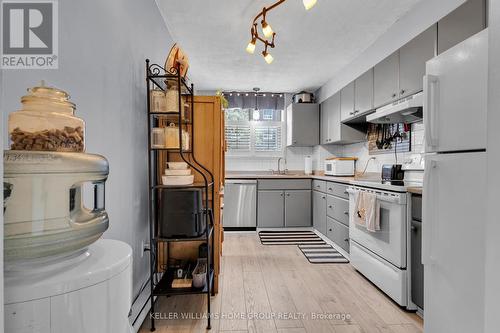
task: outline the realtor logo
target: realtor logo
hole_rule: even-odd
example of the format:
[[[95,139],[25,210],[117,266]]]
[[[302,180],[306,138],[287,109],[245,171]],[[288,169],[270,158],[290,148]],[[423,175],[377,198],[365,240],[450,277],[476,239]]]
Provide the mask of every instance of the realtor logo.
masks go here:
[[[56,69],[58,66],[58,51],[57,0],[43,0],[22,1],[4,0],[2,3],[2,52],[1,67],[4,69]]]

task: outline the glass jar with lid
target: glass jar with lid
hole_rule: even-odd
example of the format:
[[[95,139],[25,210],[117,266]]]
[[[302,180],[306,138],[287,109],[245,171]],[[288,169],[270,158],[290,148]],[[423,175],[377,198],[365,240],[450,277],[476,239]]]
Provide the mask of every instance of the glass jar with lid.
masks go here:
[[[9,115],[9,132],[11,143],[11,149],[16,150],[48,151],[71,152],[83,152],[85,148],[84,140],[85,126],[84,120],[75,116],[76,105],[69,101],[70,97],[65,91],[55,88],[45,86],[43,80],[41,85],[28,89],[28,94],[21,98],[22,107],[21,110],[13,112]]]

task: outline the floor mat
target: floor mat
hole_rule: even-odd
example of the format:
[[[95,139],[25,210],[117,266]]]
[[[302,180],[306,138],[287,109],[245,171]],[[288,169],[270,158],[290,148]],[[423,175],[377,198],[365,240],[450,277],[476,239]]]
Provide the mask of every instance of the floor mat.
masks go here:
[[[260,231],[258,234],[263,245],[308,245],[312,244],[314,245],[318,245],[327,244],[317,235],[311,231]]]
[[[316,245],[315,244],[301,245],[298,246],[299,248],[310,263],[317,263],[321,264],[332,263],[349,263],[349,260],[347,259],[340,253],[330,245],[325,243]]]

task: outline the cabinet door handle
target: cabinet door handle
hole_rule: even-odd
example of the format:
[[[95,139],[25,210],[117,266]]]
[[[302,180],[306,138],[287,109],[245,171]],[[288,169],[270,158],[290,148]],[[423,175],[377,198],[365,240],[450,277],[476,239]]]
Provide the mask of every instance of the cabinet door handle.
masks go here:
[[[359,113],[360,111],[359,110],[355,110],[354,113],[355,114]]]
[[[346,190],[345,189],[344,194],[348,194],[350,193]]]
[[[349,212],[348,211],[344,211],[345,216],[346,215],[349,215]]]
[[[283,197],[283,193],[280,193],[280,196]]]
[[[349,112],[349,115],[353,115],[357,112],[354,111],[353,112]]]
[[[344,240],[345,242],[349,242],[349,238],[345,238]]]
[[[400,93],[402,95],[404,95],[406,91],[407,90],[402,89]]]
[[[395,93],[394,93],[390,96],[393,98],[394,98],[398,95]]]
[[[322,196],[322,199],[326,199],[326,197],[324,196]]]
[[[333,209],[333,206],[331,205],[327,206],[332,209]]]
[[[333,188],[329,187],[328,189],[329,191],[333,191]]]
[[[330,227],[329,231],[332,232],[333,231]]]
[[[287,195],[288,198],[290,195],[290,193],[285,194]]]

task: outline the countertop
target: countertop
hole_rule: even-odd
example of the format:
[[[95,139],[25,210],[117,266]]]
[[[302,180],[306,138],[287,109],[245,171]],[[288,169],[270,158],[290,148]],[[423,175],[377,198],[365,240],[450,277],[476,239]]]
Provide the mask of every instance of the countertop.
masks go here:
[[[226,179],[313,179],[337,182],[357,186],[362,186],[399,192],[408,192],[414,194],[422,194],[422,183],[418,182],[405,182],[402,184],[395,185],[381,182],[379,173],[368,173],[362,176],[349,177],[327,176],[320,174],[306,175],[302,172],[298,171],[290,171],[286,174],[271,174],[270,172],[262,171],[248,171],[246,172],[226,172]]]

